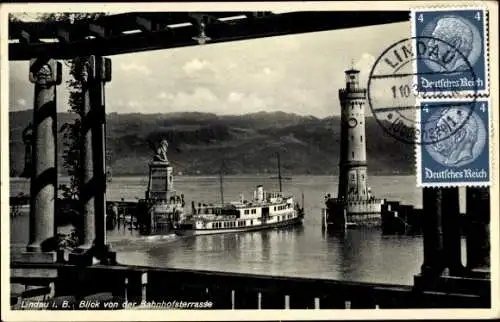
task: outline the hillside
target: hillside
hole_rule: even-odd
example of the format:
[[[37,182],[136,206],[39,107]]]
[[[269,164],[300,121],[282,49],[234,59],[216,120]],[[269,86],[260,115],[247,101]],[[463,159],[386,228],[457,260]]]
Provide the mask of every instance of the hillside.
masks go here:
[[[224,160],[226,174],[274,174],[276,170],[275,152],[281,152],[282,170],[285,175],[300,174],[335,174],[338,170],[340,130],[340,117],[320,119],[311,116],[307,117],[281,112],[261,112],[238,116],[223,116],[207,113],[136,114],[120,114],[112,113],[107,115],[107,149],[109,154],[113,175],[136,174],[147,174],[147,163],[153,154],[147,140],[158,142],[164,135],[169,141],[169,158],[174,163],[175,171],[181,171],[184,175],[197,174],[216,174]],[[373,118],[368,117],[366,121],[367,153],[370,172],[380,174],[405,174],[414,172],[414,147],[387,136]],[[22,171],[24,159],[24,147],[21,136],[24,128],[32,119],[32,111],[9,112],[10,130],[10,166],[12,175],[17,175]],[[58,118],[58,127],[76,116],[68,113],[59,113]],[[63,150],[63,144],[59,142],[59,155]],[[59,173],[65,173],[64,169],[59,168]]]

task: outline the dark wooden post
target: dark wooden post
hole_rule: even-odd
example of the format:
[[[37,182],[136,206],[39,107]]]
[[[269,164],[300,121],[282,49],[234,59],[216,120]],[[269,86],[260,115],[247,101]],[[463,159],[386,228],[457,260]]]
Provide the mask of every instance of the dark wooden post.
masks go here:
[[[488,187],[466,187],[466,215],[467,223],[465,229],[466,234],[467,264],[467,269],[474,270],[480,269],[489,272],[490,266],[490,233],[489,229],[490,219],[490,192]]]
[[[141,300],[142,302],[146,302],[147,300],[147,292],[148,276],[147,272],[143,272],[141,275]]]
[[[443,210],[443,190],[439,188],[433,188],[427,187],[423,189],[423,217],[422,215],[423,224],[424,262],[421,268],[421,274],[424,276],[440,276],[444,269],[443,251],[444,249],[443,240],[442,220]]]
[[[460,276],[463,272],[463,267],[461,259],[461,230],[460,232],[461,223],[459,199],[459,192],[458,187],[450,187],[448,188],[442,188],[442,207],[445,207],[442,211],[443,243],[445,266],[449,273],[449,275]]]
[[[43,252],[42,243],[55,235],[56,230],[55,223],[55,209],[57,197],[57,122],[56,99],[56,88],[61,82],[62,64],[51,59],[38,58],[30,60],[29,80],[35,84],[33,138],[33,169],[31,173],[30,192],[30,226],[29,243],[26,249],[30,252]]]

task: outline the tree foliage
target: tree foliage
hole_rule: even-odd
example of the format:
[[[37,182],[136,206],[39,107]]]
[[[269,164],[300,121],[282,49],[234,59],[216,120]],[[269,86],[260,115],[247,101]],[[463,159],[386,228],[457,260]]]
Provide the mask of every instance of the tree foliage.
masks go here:
[[[61,126],[60,131],[63,137],[63,144],[64,148],[63,155],[63,166],[67,169],[70,179],[69,185],[64,184],[59,187],[62,191],[64,198],[79,200],[79,189],[81,180],[82,168],[80,148],[82,143],[81,130],[81,118],[83,115],[83,105],[82,86],[81,82],[77,79],[76,74],[83,60],[76,58],[67,62],[67,64],[70,69],[70,79],[66,82],[70,91],[68,104],[70,113],[75,113],[79,116],[72,122],[65,123]]]

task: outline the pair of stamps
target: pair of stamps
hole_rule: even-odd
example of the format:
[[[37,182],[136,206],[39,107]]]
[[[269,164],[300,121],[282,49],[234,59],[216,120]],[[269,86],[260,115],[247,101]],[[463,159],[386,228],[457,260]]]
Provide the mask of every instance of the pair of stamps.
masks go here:
[[[489,76],[487,10],[478,8],[448,9],[416,9],[411,11],[411,19],[412,37],[398,42],[387,48],[377,59],[371,71],[368,86],[368,95],[369,105],[377,121],[386,133],[402,141],[416,146],[417,187],[452,186],[487,186],[491,183],[490,162],[490,154],[491,108],[489,98]]]

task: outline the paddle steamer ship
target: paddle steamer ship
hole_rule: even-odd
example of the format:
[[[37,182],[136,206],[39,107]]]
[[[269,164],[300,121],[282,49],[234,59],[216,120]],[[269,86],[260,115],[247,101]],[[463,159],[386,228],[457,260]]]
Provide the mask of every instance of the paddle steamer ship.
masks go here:
[[[260,230],[265,229],[301,224],[304,217],[304,203],[302,195],[302,206],[294,202],[294,197],[290,195],[284,195],[282,192],[281,177],[281,170],[279,174],[280,191],[276,192],[269,192],[265,191],[262,185],[258,185],[254,193],[253,199],[249,201],[245,200],[241,194],[241,200],[227,203],[223,203],[223,197],[222,170],[221,173],[221,203],[216,205],[199,203],[196,205],[193,201],[191,214],[185,214],[181,215],[179,220],[174,225],[174,230],[177,235],[202,235]],[[278,162],[278,170],[280,169],[279,160],[279,154],[277,154]]]
[[[304,217],[304,209],[294,202],[293,196],[285,196],[280,192],[266,192],[261,184],[254,192],[254,197],[252,201],[241,200],[224,204],[214,205],[192,204],[192,214],[181,216],[181,218],[175,225],[175,233],[179,235],[202,235],[235,232],[249,231],[280,227],[301,224]]]

